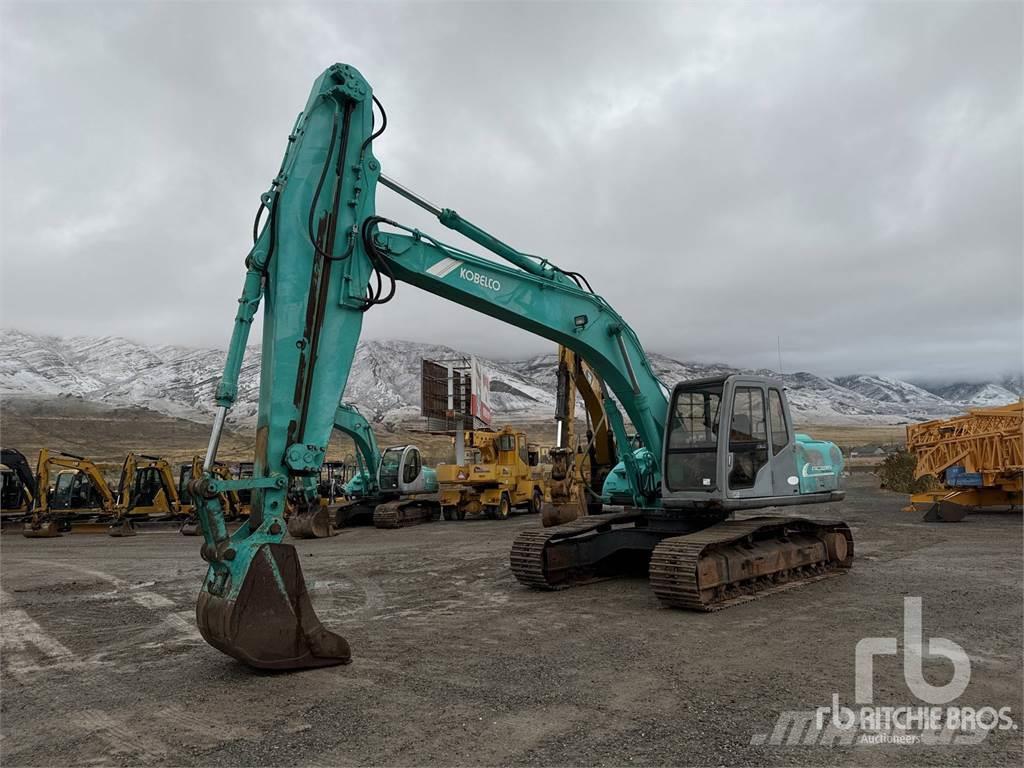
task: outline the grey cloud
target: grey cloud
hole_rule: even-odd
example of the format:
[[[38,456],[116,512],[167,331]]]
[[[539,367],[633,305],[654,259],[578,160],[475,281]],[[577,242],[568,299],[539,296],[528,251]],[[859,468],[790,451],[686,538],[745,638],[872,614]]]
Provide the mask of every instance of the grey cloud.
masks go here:
[[[255,206],[279,163],[285,137],[317,73],[335,60],[361,68],[389,111],[390,127],[374,148],[388,173],[522,248],[581,271],[627,317],[649,349],[682,358],[771,367],[781,336],[785,366],[830,374],[873,372],[920,378],[988,376],[1022,369],[1022,202],[1022,6],[1018,3],[700,4],[208,4],[4,4],[2,12],[2,176],[3,324],[51,333],[115,333],[158,342],[223,344],[227,341]],[[398,301],[367,314],[365,335],[444,343],[501,358],[548,350],[543,341],[402,285]],[[381,212],[460,242],[417,210],[382,189],[377,198]]]

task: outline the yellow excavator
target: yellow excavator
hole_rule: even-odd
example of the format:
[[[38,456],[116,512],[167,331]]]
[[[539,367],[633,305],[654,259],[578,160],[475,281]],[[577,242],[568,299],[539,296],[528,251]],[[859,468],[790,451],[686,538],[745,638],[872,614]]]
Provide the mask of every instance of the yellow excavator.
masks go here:
[[[556,390],[556,444],[548,453],[551,466],[550,499],[542,508],[542,524],[547,527],[568,523],[589,513],[598,514],[602,509],[601,493],[605,479],[617,463],[616,443],[603,403],[607,396],[602,380],[581,357],[568,347],[560,346]],[[584,401],[586,420],[585,445],[576,432],[577,394]]]
[[[183,508],[171,466],[168,462],[159,457],[142,454],[137,455],[133,452],[128,454],[123,464],[118,486],[116,518],[109,531],[112,536],[134,536],[136,522],[173,520],[182,516]]]
[[[110,523],[117,517],[117,502],[103,474],[95,463],[83,457],[60,452],[54,453],[44,448],[39,453],[35,483],[37,492],[31,520],[24,524],[23,535],[29,538],[45,538],[59,536],[62,531],[70,531],[72,522],[86,522]],[[51,490],[51,474],[54,469],[58,470],[52,481],[53,485]]]
[[[457,464],[440,464],[436,468],[442,517],[446,520],[463,520],[467,515],[484,514],[491,519],[508,519],[515,509],[524,509],[531,513],[539,513],[545,501],[547,483],[539,469],[539,451],[529,444],[525,433],[507,426],[496,432],[475,430],[465,433],[466,448],[474,449],[480,453],[479,461]]]

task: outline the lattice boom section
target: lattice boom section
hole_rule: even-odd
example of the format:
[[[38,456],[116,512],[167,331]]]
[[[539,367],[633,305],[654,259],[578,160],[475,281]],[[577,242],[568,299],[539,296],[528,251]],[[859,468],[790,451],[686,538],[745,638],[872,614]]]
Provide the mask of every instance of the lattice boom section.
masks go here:
[[[947,420],[938,420],[907,426],[907,449],[917,455],[916,478],[928,475],[940,476],[949,467],[962,466],[967,473],[981,473],[985,486],[1000,484],[1007,480],[1020,484],[1021,473],[1024,469],[1024,399],[1015,404],[983,409],[974,409],[962,416]]]

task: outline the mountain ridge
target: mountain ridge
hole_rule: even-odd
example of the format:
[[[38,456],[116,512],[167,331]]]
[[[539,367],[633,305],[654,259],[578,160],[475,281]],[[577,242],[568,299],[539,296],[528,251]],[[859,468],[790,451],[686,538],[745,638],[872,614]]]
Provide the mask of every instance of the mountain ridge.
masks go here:
[[[141,406],[167,415],[206,422],[214,409],[213,394],[223,365],[224,351],[218,348],[140,344],[118,336],[46,336],[0,328],[4,351],[0,359],[0,396],[30,395],[40,397],[74,396],[112,406]],[[966,408],[1012,402],[1024,392],[1024,381],[1008,377],[1001,381],[922,386],[889,377],[860,374],[829,379],[806,371],[783,376],[796,422],[806,424],[899,424],[955,415]],[[357,405],[372,421],[402,423],[419,418],[420,360],[469,356],[451,347],[398,340],[365,340],[358,344],[344,399]],[[554,352],[519,360],[477,358],[491,378],[491,404],[496,417],[523,420],[550,419],[554,413],[556,357]],[[750,370],[719,363],[684,362],[655,352],[648,356],[653,370],[669,387],[678,381]],[[238,403],[232,408],[230,421],[241,426],[255,423],[261,350],[249,347],[240,377]],[[771,370],[753,372],[776,376]]]

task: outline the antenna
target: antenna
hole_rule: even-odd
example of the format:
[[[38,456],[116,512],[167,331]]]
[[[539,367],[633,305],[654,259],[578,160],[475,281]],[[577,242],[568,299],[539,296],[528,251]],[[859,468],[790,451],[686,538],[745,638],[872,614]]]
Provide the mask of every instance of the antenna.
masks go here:
[[[777,340],[778,364],[778,370],[780,378],[784,384],[784,376],[782,360],[781,345],[781,335],[777,335]]]

